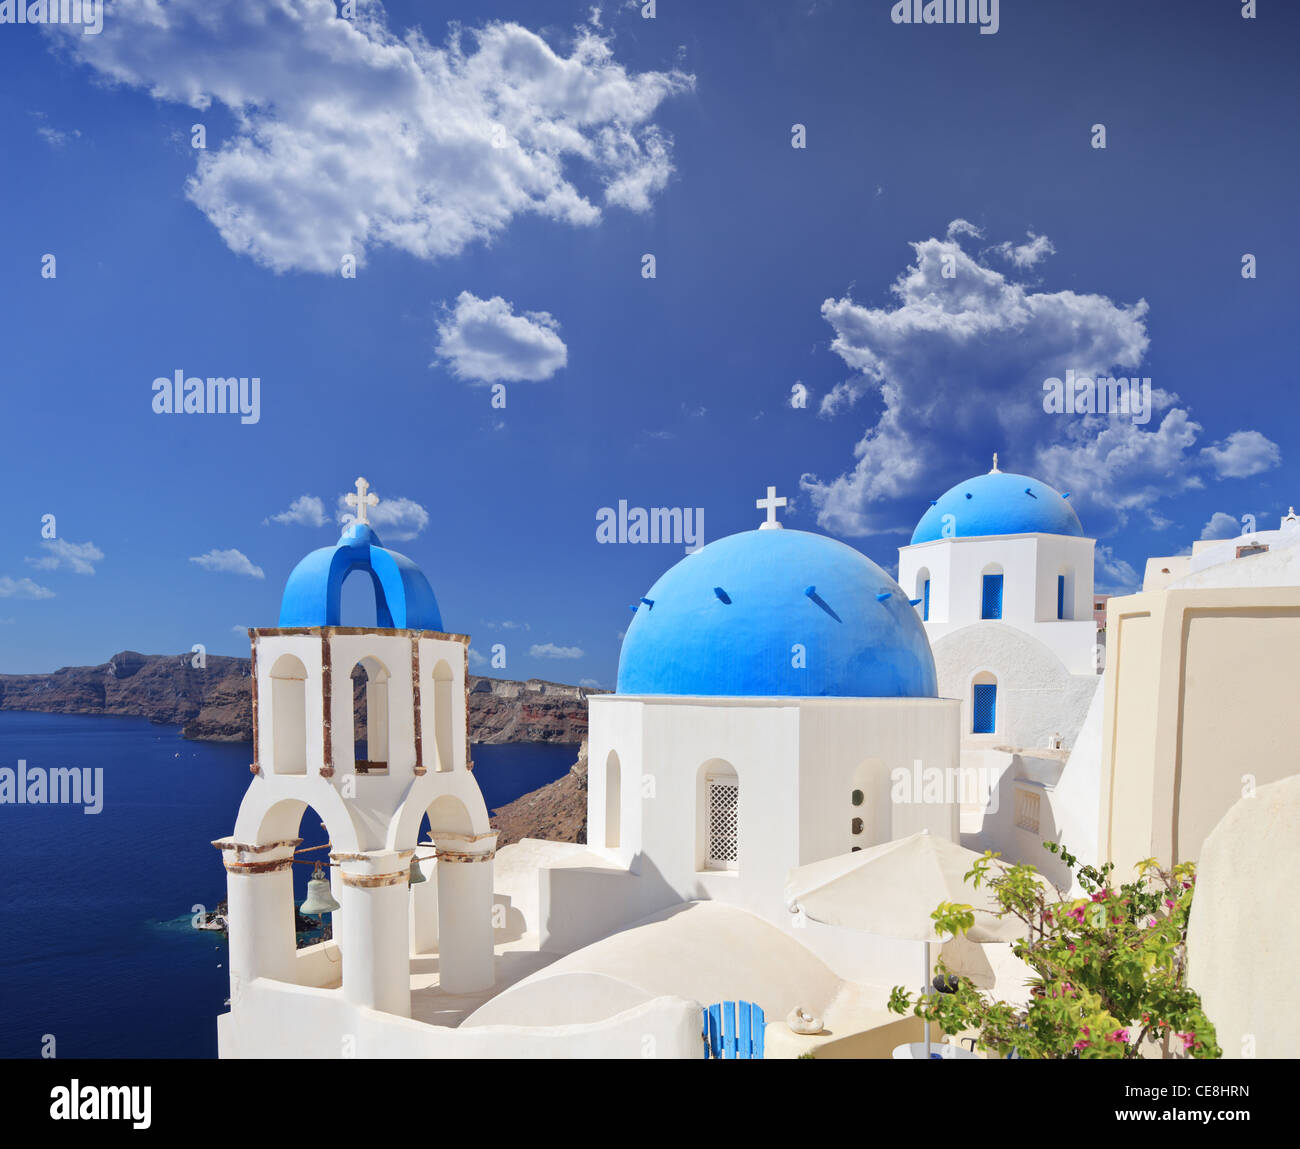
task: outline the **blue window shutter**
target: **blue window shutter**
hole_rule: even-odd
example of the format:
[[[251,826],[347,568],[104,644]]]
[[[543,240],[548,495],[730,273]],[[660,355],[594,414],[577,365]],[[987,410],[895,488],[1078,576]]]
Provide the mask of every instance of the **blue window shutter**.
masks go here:
[[[996,719],[996,684],[976,684],[973,688],[973,710],[972,733],[995,733]]]
[[[723,1059],[736,1059],[737,1055],[736,1024],[736,1002],[722,1002],[723,1038]]]
[[[714,1059],[722,1059],[721,1028],[721,1003],[711,1005],[708,1010],[709,1020],[709,1049],[710,1057]]]
[[[930,595],[931,579],[925,579],[923,586],[923,621],[929,621],[930,605]]]
[[[1058,575],[1057,598],[1057,616],[1058,620],[1064,619],[1065,575]]]
[[[751,1007],[750,1003],[742,1001],[737,1003],[738,1019],[738,1059],[750,1059],[752,1055],[751,1012]]]
[[[986,619],[1001,619],[1002,615],[1003,574],[998,574],[983,575],[982,600],[982,609],[981,618]]]
[[[765,1013],[755,1002],[752,1006],[753,1052],[753,1059],[764,1059],[765,1039]]]

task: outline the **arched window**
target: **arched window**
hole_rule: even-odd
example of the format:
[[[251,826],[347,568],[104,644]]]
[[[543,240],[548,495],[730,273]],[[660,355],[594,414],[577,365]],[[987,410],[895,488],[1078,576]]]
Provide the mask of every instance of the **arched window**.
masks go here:
[[[705,870],[734,871],[738,869],[740,846],[739,811],[739,782],[735,768],[722,759],[713,759],[701,765],[697,793],[697,849],[700,861],[699,868]]]
[[[1057,600],[1056,619],[1061,620],[1073,618],[1072,601],[1074,587],[1072,573],[1069,567],[1063,567],[1058,574],[1056,588]]]
[[[452,698],[453,676],[451,668],[446,661],[440,660],[435,666],[433,674],[434,684],[434,707],[435,741],[437,753],[437,771],[444,772],[452,770],[454,766],[452,731]]]
[[[997,700],[997,679],[991,672],[982,672],[973,679],[971,706],[972,715],[971,732],[975,734],[991,734],[996,732]]]
[[[981,619],[1001,619],[1003,615],[1003,586],[1004,578],[1002,568],[997,564],[990,564],[982,573]]]
[[[306,668],[300,660],[292,655],[284,654],[272,666],[270,699],[272,724],[271,771],[276,774],[306,774]]]
[[[389,758],[388,721],[388,687],[389,673],[383,663],[372,656],[367,656],[358,662],[351,672],[353,687],[353,737],[355,770],[359,774],[387,771]]]
[[[928,568],[923,567],[918,572],[916,578],[916,597],[921,599],[921,616],[923,621],[929,621],[930,615],[931,581],[931,576]]]
[[[611,751],[606,761],[605,782],[605,848],[616,848],[620,846],[621,808],[621,770],[619,758],[616,752]]]

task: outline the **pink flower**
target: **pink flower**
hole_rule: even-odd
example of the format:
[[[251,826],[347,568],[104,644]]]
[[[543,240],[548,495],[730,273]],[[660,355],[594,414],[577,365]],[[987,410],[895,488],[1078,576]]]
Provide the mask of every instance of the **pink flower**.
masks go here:
[[[1175,902],[1172,900],[1167,898],[1164,900],[1166,906],[1172,909],[1175,905]]]
[[[1076,945],[1072,942],[1067,944],[1068,949],[1071,953],[1076,952]]]
[[[1080,1040],[1075,1043],[1073,1047],[1076,1050],[1081,1050],[1088,1047],[1091,1043],[1085,1040]]]
[[[1177,1035],[1184,1043],[1185,1049],[1190,1049],[1195,1042],[1195,1034],[1193,1030],[1186,1033],[1181,1033]]]
[[[1130,1034],[1128,1028],[1119,1028],[1108,1036],[1111,1041],[1119,1041],[1127,1043],[1130,1039]]]
[[[1148,922],[1148,926],[1152,927],[1156,926],[1157,922],[1156,918],[1150,918]]]

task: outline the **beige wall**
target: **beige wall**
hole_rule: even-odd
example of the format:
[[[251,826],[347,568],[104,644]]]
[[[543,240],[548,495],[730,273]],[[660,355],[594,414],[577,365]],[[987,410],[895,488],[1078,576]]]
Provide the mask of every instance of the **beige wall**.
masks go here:
[[[1157,590],[1108,600],[1109,668],[1107,673],[1099,837],[1101,860],[1114,860],[1122,878],[1135,862],[1152,855],[1163,863],[1196,859],[1209,832],[1245,791],[1297,772],[1300,727],[1300,587]]]

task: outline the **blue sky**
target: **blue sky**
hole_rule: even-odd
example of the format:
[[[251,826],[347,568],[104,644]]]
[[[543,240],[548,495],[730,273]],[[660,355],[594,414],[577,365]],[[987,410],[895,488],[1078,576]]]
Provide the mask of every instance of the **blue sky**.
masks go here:
[[[1297,284],[1295,10],[1266,0],[1254,21],[1232,0],[1002,1],[997,35],[968,26],[894,26],[885,0],[657,5],[517,3],[359,5],[356,19],[340,23],[329,0],[172,0],[152,22],[144,0],[108,2],[102,33],[0,24],[0,123],[8,178],[0,183],[0,392],[9,523],[0,552],[0,672],[99,662],[117,650],[248,652],[242,626],[275,624],[283,581],[300,555],[337,538],[337,500],[362,473],[388,505],[378,533],[426,569],[449,629],[473,634],[476,654],[505,643],[508,676],[613,684],[627,608],[683,551],[682,545],[599,545],[595,517],[607,505],[703,508],[705,541],[758,524],[754,502],[771,482],[792,499],[787,524],[841,536],[890,569],[931,497],[999,459],[1069,491],[1100,552],[1099,585],[1130,588],[1146,557],[1186,549],[1215,516],[1254,514],[1268,527],[1299,497],[1290,355]],[[1042,380],[1069,370],[1151,378],[1153,417],[1047,415]],[[175,373],[260,378],[260,417],[155,414],[152,382]],[[1257,256],[1258,278],[1242,279],[1242,254]]]

